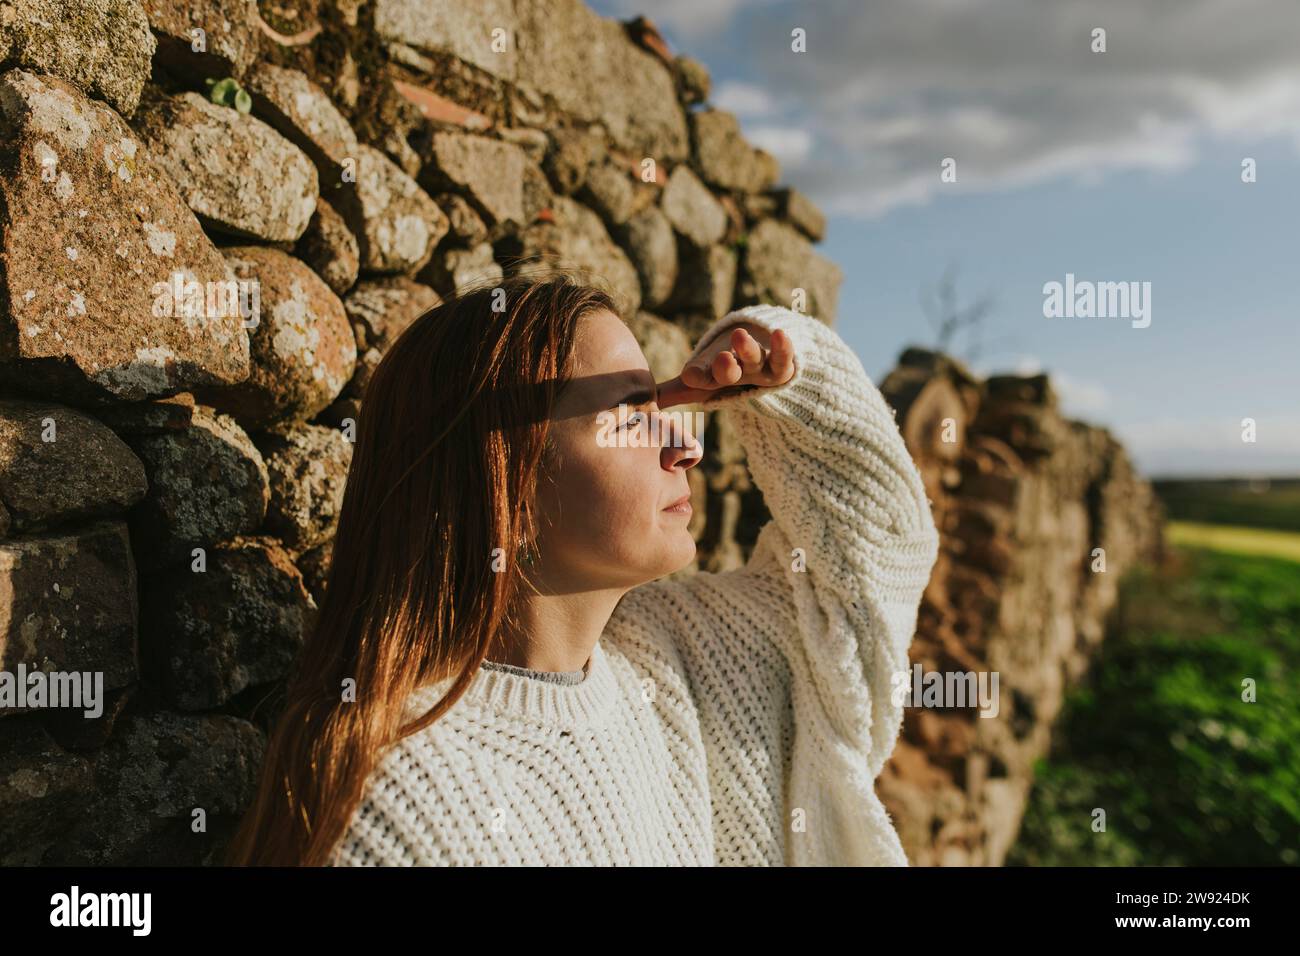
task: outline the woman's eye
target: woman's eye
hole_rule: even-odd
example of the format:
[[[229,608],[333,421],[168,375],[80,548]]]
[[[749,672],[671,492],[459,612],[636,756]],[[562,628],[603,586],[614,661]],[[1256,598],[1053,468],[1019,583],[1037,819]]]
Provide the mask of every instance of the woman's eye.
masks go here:
[[[645,415],[641,412],[635,412],[630,415],[625,423],[624,427],[633,427],[640,424],[640,419],[644,419]]]

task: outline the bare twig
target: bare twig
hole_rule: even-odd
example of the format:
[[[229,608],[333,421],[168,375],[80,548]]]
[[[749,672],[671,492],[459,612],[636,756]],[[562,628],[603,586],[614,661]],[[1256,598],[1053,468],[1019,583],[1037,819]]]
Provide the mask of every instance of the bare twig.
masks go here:
[[[936,351],[948,353],[959,332],[966,331],[971,339],[976,340],[976,352],[980,347],[978,342],[985,320],[995,305],[996,297],[988,292],[968,305],[959,307],[955,281],[956,269],[950,265],[935,285],[922,290],[921,306],[936,335]]]

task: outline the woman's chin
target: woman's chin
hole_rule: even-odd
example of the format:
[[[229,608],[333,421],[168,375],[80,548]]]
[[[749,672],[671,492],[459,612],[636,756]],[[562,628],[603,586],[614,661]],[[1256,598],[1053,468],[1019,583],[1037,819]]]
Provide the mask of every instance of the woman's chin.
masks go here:
[[[665,529],[665,533],[659,539],[660,545],[653,554],[642,551],[636,574],[642,584],[662,578],[689,566],[697,556],[697,546],[694,538],[685,528],[684,523],[680,529]]]
[[[687,531],[683,528],[681,535],[683,542],[672,570],[677,571],[687,566],[696,558],[697,552],[697,546],[694,537]]]

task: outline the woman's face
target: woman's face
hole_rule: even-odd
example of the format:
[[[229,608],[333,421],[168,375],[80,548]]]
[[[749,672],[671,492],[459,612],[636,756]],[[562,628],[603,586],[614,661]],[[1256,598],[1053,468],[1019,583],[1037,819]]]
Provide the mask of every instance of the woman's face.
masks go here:
[[[538,486],[540,577],[552,594],[597,588],[629,589],[682,568],[695,557],[695,541],[687,529],[692,512],[665,510],[690,493],[686,471],[700,460],[703,448],[682,427],[686,415],[679,409],[661,413],[655,397],[655,380],[634,334],[618,316],[604,309],[581,319],[575,353],[573,380],[560,396],[551,426],[552,450]]]

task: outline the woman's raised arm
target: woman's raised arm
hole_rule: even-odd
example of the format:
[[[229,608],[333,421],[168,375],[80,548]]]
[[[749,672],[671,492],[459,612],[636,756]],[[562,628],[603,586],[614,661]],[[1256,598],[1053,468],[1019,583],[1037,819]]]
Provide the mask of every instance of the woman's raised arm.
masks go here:
[[[892,411],[853,352],[830,327],[811,317],[777,306],[751,306],[731,312],[705,331],[686,366],[717,351],[714,340],[740,324],[768,334],[782,330],[793,345],[795,373],[779,385],[740,390],[732,386],[703,399],[694,389],[684,399],[726,413],[746,452],[749,468],[772,514],[744,569],[689,577],[677,594],[696,605],[677,614],[678,645],[709,753],[716,831],[759,824],[757,811],[749,821],[725,819],[748,816],[764,781],[783,780],[785,805],[775,807],[786,833],[719,834],[719,862],[725,861],[727,840],[778,841],[789,864],[907,864],[895,832],[872,786],[898,737],[903,711],[891,692],[892,675],[906,670],[919,602],[937,555],[938,538],[920,474],[909,456]],[[660,387],[670,403],[682,382]],[[649,591],[632,604],[645,609]]]

